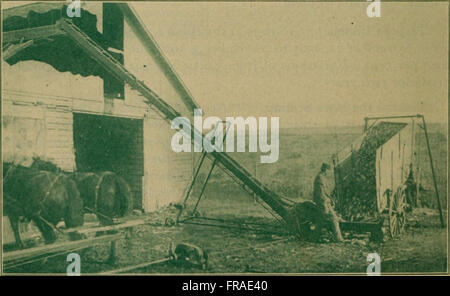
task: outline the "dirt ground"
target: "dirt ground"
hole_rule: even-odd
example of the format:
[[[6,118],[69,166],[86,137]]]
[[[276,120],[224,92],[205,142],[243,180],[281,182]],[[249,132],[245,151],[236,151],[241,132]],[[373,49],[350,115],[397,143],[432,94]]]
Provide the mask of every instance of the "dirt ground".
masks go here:
[[[422,205],[429,208],[417,209],[409,215],[407,228],[400,238],[391,240],[387,234],[384,243],[369,243],[367,236],[356,236],[351,233],[347,234],[347,241],[343,243],[315,243],[301,242],[289,236],[256,233],[240,230],[184,224],[168,227],[164,226],[166,217],[175,218],[176,212],[172,206],[157,212],[135,217],[149,219],[149,224],[136,227],[133,237],[129,241],[121,240],[117,247],[117,263],[114,267],[104,263],[109,254],[109,245],[100,245],[81,251],[81,273],[97,273],[167,257],[170,243],[191,242],[203,248],[209,255],[209,265],[206,270],[193,266],[181,266],[170,263],[163,263],[131,271],[129,273],[173,274],[186,273],[365,273],[367,268],[367,254],[376,252],[381,256],[381,273],[404,273],[445,272],[447,268],[447,228],[441,228],[433,191],[422,197]],[[246,153],[234,153],[234,157],[262,182],[277,193],[295,200],[311,198],[313,178],[323,161],[327,161],[330,155],[350,143],[361,131],[342,131],[335,134],[320,133],[316,131],[309,133],[299,130],[290,130],[280,133],[280,158],[277,163],[266,165],[259,164],[258,155]],[[271,215],[230,179],[219,171],[215,171],[207,187],[199,209],[203,216],[264,223],[277,223]],[[430,131],[430,139],[432,146],[442,207],[447,209],[447,177],[447,148],[446,128]],[[5,272],[65,273],[67,264],[65,256],[60,256]],[[426,159],[422,157],[420,162],[423,169],[422,182],[425,188],[432,188],[431,175]],[[197,194],[199,188],[195,186],[193,196]],[[208,165],[200,175],[207,173]],[[424,149],[425,145],[419,145],[420,149]],[[417,141],[424,144],[423,138]],[[427,155],[422,150],[420,155]],[[444,211],[445,222],[447,216]]]
[[[174,208],[170,207],[165,210],[136,218],[146,218],[150,223],[136,227],[133,236],[129,241],[121,240],[117,246],[117,262],[114,267],[105,263],[109,253],[109,244],[101,245],[80,251],[82,273],[97,273],[168,257],[170,243],[189,242],[199,246],[208,253],[209,261],[208,268],[203,270],[199,267],[191,265],[181,265],[168,262],[130,271],[126,273],[154,274],[229,273],[365,273],[368,265],[366,259],[368,254],[376,252],[380,255],[382,273],[402,273],[445,272],[447,268],[447,239],[446,228],[441,228],[437,211],[428,209],[417,209],[409,215],[409,223],[405,233],[398,239],[387,239],[382,243],[372,243],[365,237],[351,238],[351,233],[347,234],[347,240],[343,243],[317,243],[301,242],[291,236],[255,233],[243,230],[184,224],[169,227],[164,225],[165,217],[174,217],[176,212]],[[277,223],[265,210],[251,199],[235,195],[231,200],[208,198],[202,201],[200,209],[203,216],[214,217],[237,218],[242,220]],[[67,265],[65,256],[59,256],[6,272],[65,273]],[[217,204],[226,205],[218,209]]]

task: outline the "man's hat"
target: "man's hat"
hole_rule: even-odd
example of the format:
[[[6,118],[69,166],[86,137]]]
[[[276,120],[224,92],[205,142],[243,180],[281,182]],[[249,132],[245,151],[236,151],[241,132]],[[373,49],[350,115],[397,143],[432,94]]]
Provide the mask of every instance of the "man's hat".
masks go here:
[[[330,165],[326,163],[322,163],[321,170],[331,169]]]

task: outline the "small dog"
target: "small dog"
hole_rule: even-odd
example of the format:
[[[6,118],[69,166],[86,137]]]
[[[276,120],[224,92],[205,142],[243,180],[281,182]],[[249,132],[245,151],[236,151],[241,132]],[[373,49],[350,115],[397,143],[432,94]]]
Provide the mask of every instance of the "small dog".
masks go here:
[[[193,244],[185,242],[186,243],[180,243],[175,245],[172,241],[170,245],[169,255],[175,263],[179,263],[183,265],[192,265],[200,267],[205,270],[208,266],[208,256],[207,252],[203,250],[199,247]]]

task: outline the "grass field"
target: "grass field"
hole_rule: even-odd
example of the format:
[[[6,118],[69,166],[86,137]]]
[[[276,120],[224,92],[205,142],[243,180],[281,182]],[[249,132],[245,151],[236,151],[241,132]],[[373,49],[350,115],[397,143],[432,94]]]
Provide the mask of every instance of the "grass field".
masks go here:
[[[137,273],[365,273],[367,266],[367,254],[375,252],[381,255],[381,267],[383,273],[406,273],[443,272],[447,270],[447,228],[440,228],[434,193],[425,194],[423,204],[431,208],[418,209],[409,215],[406,231],[399,239],[387,239],[381,243],[371,243],[364,237],[356,237],[346,234],[347,240],[343,243],[317,243],[301,242],[288,236],[254,233],[246,231],[186,224],[169,227],[163,226],[165,217],[175,217],[175,210],[172,206],[146,216],[152,220],[152,224],[138,227],[131,241],[132,245],[120,242],[118,246],[118,266],[121,267],[162,258],[167,256],[170,242],[180,242],[187,241],[198,245],[209,253],[209,267],[205,270],[190,266],[178,266],[170,262],[132,271]],[[278,162],[273,164],[260,164],[256,155],[247,153],[234,153],[234,157],[259,179],[277,193],[293,199],[310,199],[312,192],[312,181],[322,162],[329,161],[331,155],[352,141],[361,131],[360,127],[330,130],[322,129],[298,130],[294,129],[282,130],[280,137],[280,157]],[[203,216],[270,223],[277,223],[272,216],[227,176],[216,170],[208,184],[199,209]],[[435,125],[430,127],[430,138],[438,182],[438,186],[442,205],[446,209],[447,138],[445,127]],[[95,273],[113,268],[100,262],[108,257],[109,247],[106,245],[88,249],[82,252],[82,273]],[[67,265],[66,257],[56,257],[46,261],[10,271],[15,272],[64,273]],[[420,149],[424,188],[433,189],[430,169],[427,162],[423,135],[418,137]],[[192,196],[198,194],[198,186]],[[194,198],[188,206],[193,206]]]
[[[312,188],[313,180],[323,162],[333,163],[330,156],[346,147],[362,133],[362,127],[341,127],[339,128],[324,128],[282,129],[280,133],[280,153],[279,160],[272,164],[260,164],[259,153],[230,153],[232,157],[239,161],[248,171],[254,175],[263,183],[278,194],[294,199],[299,198],[312,199]],[[430,143],[437,180],[438,187],[442,208],[446,208],[447,194],[447,149],[446,126],[433,124],[428,127]],[[422,197],[422,201],[425,206],[433,208],[437,207],[430,164],[427,152],[424,134],[421,130],[416,136],[416,144],[421,174],[421,183],[426,190]],[[216,192],[234,192],[236,186],[233,180],[216,168],[210,180],[207,189],[212,196]],[[202,174],[206,175],[209,166],[205,164]]]

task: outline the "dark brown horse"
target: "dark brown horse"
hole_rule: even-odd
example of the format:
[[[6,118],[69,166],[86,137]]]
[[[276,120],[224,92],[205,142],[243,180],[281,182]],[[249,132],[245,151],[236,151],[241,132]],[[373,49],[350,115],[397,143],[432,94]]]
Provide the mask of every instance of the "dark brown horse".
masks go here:
[[[86,211],[96,214],[99,220],[102,225],[112,225],[114,217],[122,217],[129,213],[132,209],[132,195],[130,187],[123,178],[112,172],[105,171],[103,172],[86,172],[66,173],[76,184],[84,203],[84,207]],[[55,172],[62,171],[53,163],[35,158],[33,165],[40,170],[45,170]]]
[[[124,179],[112,172],[106,171],[105,172],[87,173],[76,173],[73,175],[73,179],[76,183],[84,201],[86,210],[95,213],[101,224],[106,225],[112,224],[112,217],[123,217],[131,211],[132,207],[132,196],[130,187]]]
[[[83,202],[76,187],[75,183],[64,175],[21,166],[8,163],[3,163],[3,178],[4,214],[9,217],[14,234],[16,242],[20,248],[23,248],[23,243],[20,236],[19,229],[19,218],[23,217],[27,220],[33,220],[41,232],[46,243],[53,243],[56,239],[55,226],[63,219],[67,227],[75,227],[83,225]]]

